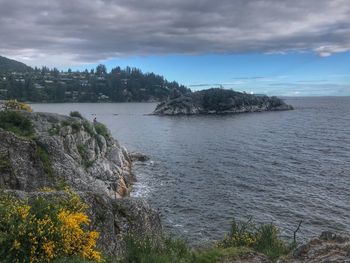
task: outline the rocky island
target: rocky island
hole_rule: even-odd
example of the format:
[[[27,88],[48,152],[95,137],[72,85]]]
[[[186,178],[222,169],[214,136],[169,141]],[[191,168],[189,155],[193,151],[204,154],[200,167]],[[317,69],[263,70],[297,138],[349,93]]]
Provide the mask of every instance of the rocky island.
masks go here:
[[[188,115],[211,114],[227,114],[251,112],[271,111],[292,110],[292,106],[286,104],[282,99],[275,97],[270,97],[263,95],[253,95],[235,91],[216,88],[204,90],[186,94],[176,98],[170,99],[157,105],[157,106],[153,114],[158,115]]]

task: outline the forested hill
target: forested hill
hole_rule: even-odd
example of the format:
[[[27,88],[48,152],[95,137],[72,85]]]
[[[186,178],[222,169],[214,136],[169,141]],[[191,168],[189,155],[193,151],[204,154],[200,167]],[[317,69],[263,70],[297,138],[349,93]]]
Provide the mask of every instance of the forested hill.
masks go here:
[[[32,68],[28,66],[23,63],[19,62],[15,60],[9,59],[5,57],[0,56],[0,72],[23,72],[29,72],[33,70]]]
[[[109,73],[104,65],[98,65],[96,69],[81,71],[82,72],[69,70],[65,72],[57,70],[56,68],[50,69],[46,67],[32,69],[24,64],[19,62],[0,57],[0,100],[9,99],[16,99],[21,101],[36,102],[138,102],[161,101],[168,98],[177,97],[191,91],[184,86],[180,85],[176,82],[171,82],[167,80],[162,76],[152,73],[143,73],[140,69],[127,67],[123,69],[119,67],[115,67]]]

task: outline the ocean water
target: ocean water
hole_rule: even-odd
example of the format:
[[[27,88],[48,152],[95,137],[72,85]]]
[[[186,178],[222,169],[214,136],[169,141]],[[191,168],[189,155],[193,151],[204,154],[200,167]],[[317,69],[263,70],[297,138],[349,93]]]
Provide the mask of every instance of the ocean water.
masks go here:
[[[138,180],[131,195],[147,199],[154,207],[160,211],[165,229],[188,240],[192,245],[201,245],[221,238],[228,230],[233,219],[244,220],[252,216],[257,223],[274,223],[282,229],[282,236],[291,237],[300,220],[304,221],[298,233],[299,240],[304,241],[319,234],[325,230],[350,232],[350,97],[320,97],[318,98],[290,98],[286,100],[296,108],[292,111],[254,113],[225,116],[190,116],[174,117],[146,116],[154,109],[156,104],[149,103],[69,104],[32,104],[36,111],[53,112],[67,114],[71,111],[78,110],[88,119],[96,117],[98,121],[105,123],[117,139],[131,151],[141,152],[151,157],[149,162],[136,164],[134,168]]]

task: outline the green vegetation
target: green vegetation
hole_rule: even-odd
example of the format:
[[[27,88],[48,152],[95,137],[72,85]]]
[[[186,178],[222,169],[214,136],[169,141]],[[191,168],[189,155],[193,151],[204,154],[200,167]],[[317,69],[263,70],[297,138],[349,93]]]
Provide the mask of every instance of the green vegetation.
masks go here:
[[[276,97],[260,96],[229,90],[214,88],[210,89],[195,92],[190,95],[196,105],[201,105],[204,109],[209,111],[213,110],[218,111],[223,111],[228,110],[233,107],[239,107],[252,105],[261,106],[265,104],[270,103],[274,108],[283,104],[282,100]]]
[[[77,148],[78,152],[82,159],[82,163],[85,168],[87,168],[91,167],[94,161],[89,160],[88,154],[88,150],[86,146],[87,145],[79,144],[78,143]]]
[[[186,244],[182,241],[164,237],[159,240],[155,238],[149,237],[145,237],[141,239],[130,236],[126,238],[126,254],[124,258],[116,261],[116,262],[121,263],[130,263],[134,262],[147,263],[154,263],[191,262],[193,255]]]
[[[49,130],[49,134],[52,135],[58,135],[61,128],[61,124],[57,123],[58,124],[53,124]]]
[[[35,263],[44,262],[48,262],[57,258],[73,257],[97,261],[98,263],[101,259],[101,253],[95,248],[99,233],[95,231],[88,230],[90,221],[86,213],[87,206],[80,199],[76,194],[66,191],[66,197],[59,196],[55,197],[40,196],[30,200],[20,200],[4,193],[0,193],[0,254],[1,262],[7,263],[18,262],[31,262]]]
[[[20,110],[24,111],[31,112],[33,111],[29,104],[24,103],[20,102],[19,102],[15,99],[13,100],[8,100],[4,102],[3,109],[6,110]]]
[[[290,251],[288,245],[278,237],[278,229],[274,226],[270,224],[266,225],[261,225],[257,227],[249,220],[248,222],[238,223],[234,222],[230,233],[221,241],[208,248],[193,251],[187,246],[185,242],[171,238],[167,238],[155,239],[148,237],[142,239],[138,239],[134,237],[127,237],[127,253],[124,258],[117,261],[119,263],[129,263],[136,262],[149,263],[153,262],[166,263],[178,262],[189,263],[214,263],[226,260],[238,259],[249,252],[259,252],[266,255],[274,263],[280,256],[285,255]]]
[[[0,128],[14,133],[19,136],[27,137],[31,138],[33,137],[35,133],[32,122],[20,112],[16,111],[11,111],[5,110],[7,111],[0,111]]]
[[[52,161],[50,156],[44,148],[39,145],[37,145],[36,153],[40,160],[43,166],[43,168],[46,174],[51,178],[53,178],[54,172],[52,166]]]
[[[215,263],[220,261],[221,260],[225,259],[227,260],[238,259],[245,254],[251,252],[252,250],[248,248],[244,247],[235,247],[223,248],[217,247],[213,247],[206,250],[198,251],[199,252],[194,252],[194,260],[190,263]]]
[[[256,251],[264,254],[268,257],[273,261],[275,261],[282,255],[287,254],[290,250],[290,245],[289,245],[279,237],[279,230],[275,225],[269,224],[257,226],[252,222],[250,218],[247,222],[239,223],[234,221],[232,224],[230,233],[224,237],[222,241],[218,243],[218,246],[223,248],[238,247],[247,247],[251,248]]]
[[[225,236],[223,240],[214,244],[209,248],[192,251],[183,241],[165,237],[156,239],[148,237],[140,239],[130,236],[126,239],[127,243],[127,253],[124,258],[117,261],[119,263],[127,263],[136,262],[149,263],[153,262],[170,263],[174,262],[193,263],[214,263],[232,259],[237,259],[250,252],[259,252],[266,255],[273,263],[281,256],[288,254],[292,248],[288,244],[279,237],[279,231],[277,227],[271,224],[262,225],[256,226],[250,219],[246,222],[237,223],[233,222],[230,233]]]
[[[187,93],[190,90],[176,82],[169,82],[162,76],[151,73],[143,73],[140,69],[127,67],[123,69],[119,67],[115,67],[109,73],[104,65],[98,65],[95,70],[75,71],[69,70],[65,72],[60,71],[56,68],[50,69],[46,67],[32,69],[21,63],[1,57],[0,58],[0,100],[17,99],[21,101],[44,102],[107,102],[157,101]]]
[[[91,136],[95,136],[96,134],[96,133],[91,123],[88,121],[84,119],[82,123],[83,126],[85,131]]]
[[[80,121],[74,120],[70,120],[66,119],[68,120],[64,120],[59,123],[53,124],[49,130],[50,135],[58,135],[60,131],[62,128],[63,127],[69,126],[72,127],[73,132],[77,133],[77,132],[81,131],[82,127],[84,127],[84,129],[87,125],[84,122],[88,122],[85,120],[83,122],[82,124]]]
[[[71,126],[73,131],[74,132],[78,132],[80,131],[82,127],[82,123],[80,121],[74,120],[69,120],[67,119],[65,120],[60,123],[60,127]]]
[[[29,72],[33,71],[33,69],[23,63],[0,56],[0,72],[9,72],[7,73],[16,72]]]
[[[70,111],[70,116],[72,117],[76,117],[82,119],[83,119],[83,117],[80,112],[76,111],[72,111],[71,113]]]
[[[233,222],[231,231],[222,241],[215,243],[209,248],[194,250],[181,240],[163,236],[149,236],[139,237],[131,234],[125,237],[126,252],[122,258],[103,258],[101,252],[96,250],[96,242],[100,233],[88,229],[90,220],[86,214],[87,205],[80,200],[79,196],[66,188],[66,196],[49,194],[56,191],[50,188],[44,188],[40,191],[46,194],[29,200],[19,200],[7,194],[0,192],[0,258],[5,262],[14,262],[15,258],[19,262],[89,263],[95,262],[118,263],[206,263],[229,262],[229,260],[238,259],[253,252],[259,252],[266,255],[272,262],[276,262],[279,257],[288,253],[290,249],[286,242],[282,241],[278,235],[278,229],[271,224],[257,226],[249,220],[242,223]]]
[[[77,133],[78,132],[81,130],[82,126],[83,125],[79,122],[71,122],[70,126],[72,127],[73,132]]]
[[[98,122],[94,124],[95,129],[97,133],[97,134],[101,135],[107,139],[111,137],[110,136],[109,132],[107,128],[104,124]]]

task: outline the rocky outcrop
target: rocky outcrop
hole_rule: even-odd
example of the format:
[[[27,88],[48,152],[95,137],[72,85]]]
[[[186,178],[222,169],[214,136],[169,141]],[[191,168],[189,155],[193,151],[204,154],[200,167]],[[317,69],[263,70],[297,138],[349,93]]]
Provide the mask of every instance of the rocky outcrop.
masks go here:
[[[334,263],[343,263],[350,262],[350,239],[348,236],[344,236],[330,232],[324,232],[317,238],[313,239],[307,243],[299,247],[288,257],[284,259],[281,259],[277,262],[282,263]]]
[[[6,189],[13,189],[27,191],[33,191],[46,186],[51,187],[64,183],[76,190],[104,193],[113,198],[118,198],[129,194],[133,178],[131,170],[131,160],[127,150],[119,145],[110,135],[104,136],[97,133],[93,125],[86,120],[53,114],[45,113],[24,113],[32,122],[36,132],[36,139],[21,138],[10,132],[0,130],[0,156],[8,158],[12,168],[2,177],[1,186]]]
[[[91,227],[99,231],[101,235],[97,245],[106,253],[110,255],[120,255],[123,250],[123,237],[130,232],[142,236],[148,234],[158,235],[161,231],[160,219],[157,213],[143,200],[128,197],[131,190],[132,184],[135,179],[132,173],[132,160],[127,150],[120,145],[101,124],[93,124],[84,119],[69,117],[55,114],[43,113],[22,113],[32,121],[35,131],[35,138],[26,138],[18,136],[11,132],[0,129],[0,188],[1,188],[22,198],[30,198],[40,195],[49,195],[65,194],[61,190],[67,186],[76,192],[89,206],[89,212],[92,222]],[[57,189],[52,193],[45,193],[46,188]]]
[[[232,90],[216,89],[209,89],[187,94],[183,96],[165,101],[157,105],[156,110],[152,113],[155,115],[186,115],[209,114],[228,114],[252,112],[272,111],[293,110],[292,106],[288,105],[282,100],[276,97],[258,96],[244,93],[236,92]]]

